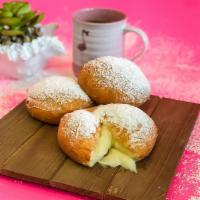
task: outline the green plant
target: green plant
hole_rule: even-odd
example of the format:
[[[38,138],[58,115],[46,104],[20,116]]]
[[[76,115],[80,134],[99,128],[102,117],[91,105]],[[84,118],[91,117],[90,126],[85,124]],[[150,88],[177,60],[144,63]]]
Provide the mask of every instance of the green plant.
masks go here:
[[[36,11],[32,11],[29,3],[27,2],[17,1],[13,1],[11,2],[7,2],[3,3],[2,8],[0,8],[0,44],[8,45],[13,43],[16,42],[20,43],[29,42],[38,37],[42,35],[40,28],[36,26],[37,24],[41,22],[44,17],[44,13],[39,13]]]

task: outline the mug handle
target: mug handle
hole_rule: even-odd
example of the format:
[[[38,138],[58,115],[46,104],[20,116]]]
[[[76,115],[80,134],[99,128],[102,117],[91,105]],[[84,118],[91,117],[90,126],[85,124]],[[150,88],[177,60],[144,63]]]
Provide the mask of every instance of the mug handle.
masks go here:
[[[130,59],[133,60],[134,60],[142,55],[147,49],[149,45],[149,39],[147,35],[142,29],[128,25],[127,25],[124,30],[124,32],[125,34],[129,32],[133,32],[138,36],[140,37],[143,42],[143,47],[136,53],[137,54]]]

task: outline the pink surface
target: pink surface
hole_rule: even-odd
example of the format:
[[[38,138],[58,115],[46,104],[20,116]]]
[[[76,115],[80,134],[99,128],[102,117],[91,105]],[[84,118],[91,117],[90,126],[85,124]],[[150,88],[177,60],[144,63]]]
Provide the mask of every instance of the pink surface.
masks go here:
[[[127,13],[130,22],[144,29],[150,37],[150,47],[148,52],[141,58],[137,62],[150,80],[152,87],[152,94],[193,102],[200,103],[200,28],[199,24],[200,14],[200,0],[171,0],[167,1],[163,0],[142,0],[138,1],[134,0],[121,1],[109,0],[99,0],[95,1],[89,0],[76,0],[72,1],[60,0],[55,1],[39,0],[32,1],[34,7],[46,12],[46,22],[57,22],[60,26],[58,33],[68,48],[69,54],[67,58],[56,59],[51,63],[51,67],[58,71],[63,72],[70,68],[71,34],[71,15],[76,10],[85,7],[103,7],[119,9]],[[169,189],[167,196],[167,200],[195,200],[200,199],[200,117],[199,117],[191,137],[177,168],[176,173]],[[69,200],[88,199],[76,195],[48,188],[3,177],[0,177],[0,200],[30,200],[34,199],[57,200]],[[15,81],[0,77],[0,118],[4,115],[17,104],[25,98],[25,91],[19,88],[19,83]],[[131,40],[131,34],[126,40],[128,45],[127,50],[133,43]]]

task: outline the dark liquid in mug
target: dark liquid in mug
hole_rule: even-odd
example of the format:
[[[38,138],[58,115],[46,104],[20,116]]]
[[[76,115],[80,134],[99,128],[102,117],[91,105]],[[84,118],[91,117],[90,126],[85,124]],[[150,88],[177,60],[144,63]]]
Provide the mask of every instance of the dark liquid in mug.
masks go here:
[[[108,20],[102,19],[98,19],[100,20],[89,20],[86,22],[93,23],[110,23],[114,21],[110,19],[111,20],[107,19]]]

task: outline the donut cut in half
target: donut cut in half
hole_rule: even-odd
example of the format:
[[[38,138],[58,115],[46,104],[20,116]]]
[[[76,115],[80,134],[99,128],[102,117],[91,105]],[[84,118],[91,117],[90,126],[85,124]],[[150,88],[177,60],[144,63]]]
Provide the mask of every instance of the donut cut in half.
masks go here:
[[[144,158],[150,154],[155,144],[157,136],[157,128],[153,120],[148,115],[138,108],[127,104],[110,104],[94,107],[93,109],[76,111],[64,115],[60,123],[57,137],[59,145],[64,152],[71,158],[77,162],[86,166],[93,167],[97,162],[104,166],[116,167],[120,165],[129,170],[137,172],[135,162]]]

